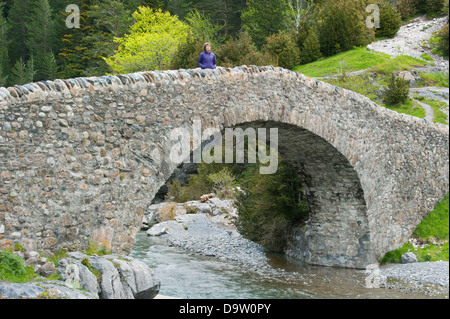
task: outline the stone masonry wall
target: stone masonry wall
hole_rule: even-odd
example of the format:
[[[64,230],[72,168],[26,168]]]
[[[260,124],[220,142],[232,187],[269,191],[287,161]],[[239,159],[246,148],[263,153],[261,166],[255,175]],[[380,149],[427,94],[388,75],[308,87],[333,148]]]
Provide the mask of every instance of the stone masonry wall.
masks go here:
[[[201,119],[203,129],[210,127],[222,129],[247,123],[265,123],[280,128],[280,153],[293,163],[304,180],[311,209],[308,229],[298,234],[289,252],[310,263],[356,267],[363,267],[379,256],[403,243],[423,217],[446,194],[448,186],[448,127],[390,111],[353,92],[341,89],[281,68],[244,66],[230,69],[202,70],[154,71],[124,75],[47,81],[0,89],[0,245],[5,248],[17,242],[30,249],[51,251],[61,247],[84,248],[92,241],[122,254],[131,251],[144,212],[158,190],[166,181],[179,163],[172,163],[168,157],[174,144],[169,135],[173,128],[182,127],[190,130],[195,119]]]

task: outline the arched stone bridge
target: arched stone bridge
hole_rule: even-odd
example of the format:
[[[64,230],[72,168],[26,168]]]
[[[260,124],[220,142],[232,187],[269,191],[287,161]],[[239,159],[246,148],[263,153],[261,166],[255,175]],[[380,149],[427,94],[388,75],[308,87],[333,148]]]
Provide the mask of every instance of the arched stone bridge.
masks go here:
[[[303,181],[310,208],[310,216],[307,224],[296,231],[288,253],[309,263],[361,268],[376,261],[377,257],[403,244],[419,222],[447,192],[449,177],[449,128],[390,111],[357,94],[280,68],[244,66],[230,69],[145,72],[126,75],[47,81],[0,89],[0,242],[4,248],[18,241],[27,249],[54,250],[61,247],[84,248],[92,240],[121,253],[130,252],[144,212],[158,190],[166,181],[179,163],[172,163],[168,155],[175,142],[169,138],[170,130],[178,127],[191,128],[194,120],[201,119],[203,128],[231,128],[241,125],[279,128],[279,153],[295,166]]]

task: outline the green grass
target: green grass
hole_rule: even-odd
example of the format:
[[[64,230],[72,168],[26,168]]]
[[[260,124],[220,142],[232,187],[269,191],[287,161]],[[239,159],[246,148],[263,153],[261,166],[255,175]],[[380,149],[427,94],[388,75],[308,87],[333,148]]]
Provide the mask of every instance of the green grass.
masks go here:
[[[385,254],[381,261],[382,264],[389,263],[399,263],[403,254],[407,252],[413,252],[418,258],[419,262],[444,260],[442,261],[449,261],[449,245],[448,241],[449,237],[449,193],[435,207],[433,211],[428,214],[416,228],[413,233],[413,238],[416,238],[420,242],[428,244],[423,247],[415,249],[411,243],[407,243],[397,250],[391,251]],[[440,242],[443,244],[437,244],[429,243],[431,241]]]
[[[379,52],[371,51],[363,47],[359,47],[348,51],[307,64],[294,67],[292,70],[311,77],[321,77],[335,75],[339,75],[345,73],[367,69],[376,72],[385,74],[397,70],[405,70],[414,67],[427,65],[431,63],[426,61],[407,56],[400,56],[393,58],[386,54]]]
[[[427,54],[426,55],[425,53],[421,55],[421,58],[427,61],[433,61],[433,58]]]
[[[26,266],[23,259],[15,255],[9,250],[2,250],[0,253],[0,280],[4,280],[9,282],[22,283],[28,282],[39,276],[34,272],[34,266]]]
[[[442,110],[446,108],[447,108],[447,103],[446,103],[442,101],[432,99],[428,99],[422,96],[415,94],[414,99],[418,100],[429,105],[430,105],[433,110],[434,116],[434,123],[444,124],[445,125],[449,125],[449,124],[447,120],[447,116]]]
[[[444,108],[448,105],[444,102],[443,102],[436,100],[427,100],[424,102],[428,104],[432,107],[434,114],[434,122],[439,124],[450,125],[447,121],[447,116],[442,110],[442,108]]]
[[[449,86],[449,72],[425,72],[421,71],[420,74],[420,79],[421,80],[417,81],[417,86],[422,87],[431,86],[444,87],[448,88]]]
[[[386,84],[384,77],[373,77],[366,73],[358,75],[342,76],[335,78],[328,79],[324,80],[324,82],[356,92],[370,98],[370,99],[374,101],[378,99],[377,92],[380,88]]]
[[[447,194],[443,200],[437,204],[433,211],[428,214],[423,220],[416,228],[413,235],[421,239],[426,239],[435,238],[439,240],[444,240],[449,238],[449,194]]]
[[[409,99],[406,103],[399,105],[389,105],[383,104],[381,105],[385,107],[396,112],[410,115],[421,118],[425,118],[426,114],[425,110],[418,103],[413,101],[414,100]]]

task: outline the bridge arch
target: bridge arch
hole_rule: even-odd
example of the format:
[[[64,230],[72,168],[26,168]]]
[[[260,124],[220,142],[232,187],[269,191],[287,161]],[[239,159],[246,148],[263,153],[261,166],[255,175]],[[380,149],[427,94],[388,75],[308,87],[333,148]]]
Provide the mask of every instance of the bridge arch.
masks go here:
[[[78,245],[85,246],[92,239],[118,252],[130,252],[144,212],[156,193],[180,163],[171,162],[169,154],[176,142],[170,139],[171,129],[182,127],[190,129],[195,119],[200,119],[204,128],[222,129],[251,123],[255,125],[275,125],[280,130],[280,152],[288,157],[305,180],[310,204],[316,211],[306,229],[299,229],[289,253],[311,263],[362,268],[386,252],[399,246],[406,240],[422,217],[446,194],[448,185],[448,127],[392,112],[377,105],[361,95],[280,68],[244,66],[231,69],[144,72],[126,75],[47,81],[0,89],[1,207],[0,226],[3,246],[15,240],[42,250]]]

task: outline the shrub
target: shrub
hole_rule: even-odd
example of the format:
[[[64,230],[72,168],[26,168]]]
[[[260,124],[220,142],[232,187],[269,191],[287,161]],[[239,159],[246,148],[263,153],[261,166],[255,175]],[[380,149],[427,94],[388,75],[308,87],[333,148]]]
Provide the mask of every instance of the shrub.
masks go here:
[[[313,62],[321,58],[322,54],[320,50],[320,43],[318,38],[314,30],[312,28],[308,30],[308,32],[305,41],[304,41],[300,55],[301,64],[305,64]]]
[[[220,198],[234,198],[234,189],[236,185],[236,178],[226,166],[220,171],[216,173],[208,175],[208,179],[212,182],[213,186],[213,190],[216,195]]]
[[[198,68],[198,60],[200,55],[203,50],[204,41],[200,40],[201,39],[194,37],[190,32],[186,41],[187,42],[179,44],[178,48],[171,62],[171,69],[181,69]]]
[[[396,10],[400,13],[402,20],[410,17],[416,14],[417,12],[417,10],[415,6],[415,1],[417,0],[401,0],[397,2]]]
[[[23,259],[15,255],[11,252],[7,250],[2,250],[0,253],[0,280],[4,280],[12,282],[16,282],[21,283],[29,281],[36,276],[33,270],[33,267],[26,267]]]
[[[425,12],[428,14],[440,14],[444,8],[444,0],[426,0],[425,3]]]
[[[366,14],[358,6],[357,1],[345,0],[339,0],[333,3],[331,1],[324,4],[322,13],[321,22],[318,29],[321,52],[325,56],[330,56],[340,52],[349,50],[356,46],[366,45],[372,41],[374,37],[374,31],[366,27],[365,22],[359,17]]]
[[[383,99],[386,104],[391,105],[403,104],[408,100],[409,94],[409,85],[407,81],[392,74],[391,75],[388,81],[388,85],[383,93]]]
[[[215,53],[218,61],[221,61],[220,64],[225,67],[231,67],[243,65],[260,65],[271,64],[265,57],[263,53],[259,52],[256,46],[253,42],[252,39],[248,33],[243,30],[236,39],[231,37],[223,44],[217,49]]]
[[[394,37],[400,28],[401,24],[401,14],[395,10],[389,2],[383,1],[380,5],[380,27],[376,31],[376,36],[379,37],[390,37],[388,38]]]
[[[238,217],[236,221],[236,225],[241,234],[246,238],[259,243],[264,246],[267,250],[281,252],[285,248],[286,242],[286,233],[290,230],[293,225],[299,224],[306,215],[308,210],[306,202],[302,195],[302,190],[299,179],[293,168],[287,165],[284,161],[280,161],[278,170],[275,174],[269,175],[260,175],[258,166],[254,164],[246,171],[241,186],[244,191],[239,195],[237,204],[238,210]]]
[[[438,49],[441,50],[441,51],[445,57],[448,57],[449,55],[449,24],[445,24],[442,29],[438,32],[438,36],[440,37],[438,44]]]
[[[296,65],[299,63],[299,56],[300,52],[292,36],[283,31],[279,31],[278,33],[270,36],[266,38],[266,44],[264,48],[267,53],[276,61],[278,66],[288,69],[292,69]]]

